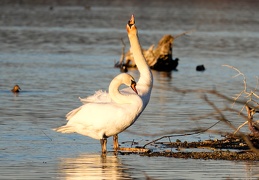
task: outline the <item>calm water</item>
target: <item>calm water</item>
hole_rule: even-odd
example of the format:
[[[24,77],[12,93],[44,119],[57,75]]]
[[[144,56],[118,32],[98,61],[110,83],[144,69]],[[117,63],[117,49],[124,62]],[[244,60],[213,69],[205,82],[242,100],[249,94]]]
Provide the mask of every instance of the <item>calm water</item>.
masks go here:
[[[154,72],[154,86],[150,103],[138,121],[126,132],[119,134],[119,140],[122,146],[128,146],[133,139],[141,145],[160,136],[147,136],[143,134],[157,134],[165,132],[180,130],[187,130],[199,127],[208,127],[216,122],[215,117],[208,117],[200,121],[192,121],[191,118],[211,112],[211,108],[201,100],[199,94],[190,94],[183,96],[173,90],[174,87],[185,89],[215,89],[231,97],[243,89],[242,78],[231,78],[236,72],[221,65],[226,64],[234,66],[241,70],[247,77],[249,86],[255,87],[257,80],[259,66],[258,62],[259,18],[257,2],[221,1],[184,1],[150,1],[148,6],[143,2],[126,2],[126,3],[103,1],[99,5],[94,2],[89,2],[92,8],[88,9],[81,6],[54,6],[53,10],[49,10],[49,5],[32,6],[22,5],[0,5],[0,113],[0,179],[144,179],[146,174],[152,178],[162,179],[249,179],[258,178],[259,162],[243,162],[179,159],[160,157],[142,157],[137,155],[121,156],[114,157],[111,151],[106,159],[101,159],[99,141],[75,134],[62,135],[51,130],[66,123],[65,118],[66,113],[81,105],[77,97],[85,97],[92,94],[99,89],[106,90],[112,78],[118,74],[119,70],[113,68],[114,61],[119,60],[122,46],[120,38],[124,39],[128,50],[129,46],[125,26],[131,14],[134,12],[142,46],[147,49],[151,44],[156,44],[165,33],[175,35],[188,30],[195,29],[196,31],[187,36],[175,40],[174,49],[174,57],[180,57],[179,71],[171,73],[170,78],[167,74],[160,72]],[[192,141],[220,137],[214,134],[197,134],[199,135],[172,138],[171,141],[177,139]],[[236,114],[227,113],[227,117],[236,125],[241,124],[244,120]],[[221,107],[231,106],[231,103],[224,102],[213,95],[208,97]],[[18,95],[13,95],[10,90],[14,84],[19,84],[23,91]],[[207,70],[202,73],[195,71],[195,66],[203,63]],[[223,124],[219,124],[213,129],[231,131]],[[128,72],[138,79],[138,71],[133,69]],[[108,150],[112,150],[112,140],[108,139]],[[247,127],[242,130],[246,131]]]

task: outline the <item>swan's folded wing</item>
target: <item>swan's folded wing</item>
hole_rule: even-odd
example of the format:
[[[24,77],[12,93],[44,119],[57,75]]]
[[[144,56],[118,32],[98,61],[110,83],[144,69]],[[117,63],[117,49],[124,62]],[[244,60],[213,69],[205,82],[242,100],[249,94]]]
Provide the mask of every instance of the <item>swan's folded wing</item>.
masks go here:
[[[78,127],[76,133],[80,129],[85,128],[85,130],[89,131],[89,127],[96,130],[96,131],[100,131],[104,129],[114,129],[114,127],[122,127],[122,129],[124,129],[133,123],[135,119],[139,114],[141,108],[141,104],[129,104],[103,103],[105,104],[99,103],[88,103],[68,113],[68,117],[69,121],[68,120],[67,126],[69,126]]]
[[[67,112],[66,119],[69,120],[77,114],[83,107],[85,105],[90,103],[91,104],[102,104],[111,103],[113,102],[109,95],[106,91],[98,90],[100,91],[96,91],[94,95],[84,98],[79,97],[79,98],[83,105],[73,110],[71,110],[68,114]]]
[[[110,96],[108,92],[100,90],[98,91],[96,91],[94,95],[84,98],[79,97],[79,100],[83,103],[81,104],[94,103],[109,103],[113,102],[113,101]],[[130,94],[135,94],[135,93],[132,89],[127,87],[128,88],[125,88],[119,91],[121,92],[121,93],[125,95]]]
[[[106,91],[98,90],[100,91],[96,91],[94,95],[84,98],[80,98],[79,96],[80,101],[84,104],[89,103],[107,103],[112,102],[112,100],[109,95]]]

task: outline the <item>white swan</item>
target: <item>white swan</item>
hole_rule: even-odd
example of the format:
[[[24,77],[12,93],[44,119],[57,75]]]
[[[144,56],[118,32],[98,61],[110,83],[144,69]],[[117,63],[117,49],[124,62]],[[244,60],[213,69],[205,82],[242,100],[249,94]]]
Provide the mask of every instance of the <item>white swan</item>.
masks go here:
[[[143,104],[142,110],[141,111],[139,115],[140,115],[147,105],[150,99],[150,97],[153,85],[153,78],[152,73],[143,55],[141,46],[139,42],[138,35],[137,26],[136,28],[135,22],[134,15],[132,15],[131,18],[126,26],[131,47],[131,51],[133,54],[135,61],[136,64],[140,73],[140,77],[137,83],[137,89],[138,93],[142,100]],[[87,103],[96,102],[108,101],[112,101],[108,93],[106,93],[102,91],[98,91],[95,95],[87,97],[88,98],[79,98],[83,104]],[[114,135],[114,149],[116,149],[119,147],[118,142],[118,135]],[[125,94],[132,93],[132,91],[128,88],[126,88],[121,90],[122,93],[127,93]]]
[[[114,78],[111,82],[109,88],[109,95],[112,100],[104,101],[106,100],[95,102],[87,103],[78,108],[73,110],[66,115],[68,122],[67,124],[58,128],[54,129],[58,132],[65,133],[74,133],[74,132],[97,139],[100,139],[103,154],[106,153],[106,148],[107,138],[115,135],[123,131],[131,125],[133,124],[136,119],[139,115],[143,108],[143,104],[141,98],[136,94],[121,94],[118,89],[121,84],[124,84],[130,87],[137,93],[136,87],[136,83],[133,77],[128,74],[122,73]]]
[[[133,124],[146,107],[149,101],[153,84],[153,77],[150,69],[142,53],[142,49],[139,42],[137,28],[135,24],[134,16],[132,15],[126,27],[128,34],[129,39],[131,46],[131,50],[133,54],[137,66],[140,73],[140,77],[137,84],[137,91],[139,95],[140,99],[134,101],[135,105],[130,106],[126,105],[127,113],[131,113],[132,120],[126,125],[123,121],[127,122],[130,117],[129,117],[123,112],[122,108],[117,109],[114,114],[121,113],[121,119],[115,119],[115,118],[105,125],[112,126],[112,123],[118,123],[122,126],[117,130],[116,134],[114,129],[113,133],[115,134],[110,133],[109,136],[114,136],[113,140],[114,145],[114,149],[117,150],[119,146],[118,143],[118,134]],[[111,92],[107,93],[100,90],[96,92],[93,96],[90,96],[86,98],[80,99],[84,105],[74,110],[67,114],[67,119],[75,119],[74,116],[76,116],[79,112],[83,114],[82,107],[86,106],[89,104],[101,104],[104,102],[111,105],[117,102],[114,100],[110,93]],[[103,134],[106,136],[101,137],[102,152],[105,153],[106,151],[106,144],[107,140],[106,139],[108,134]],[[123,94],[127,97],[131,96],[132,92],[131,88],[126,88],[120,91]],[[100,121],[104,127],[106,120],[100,120]],[[94,121],[89,119],[84,118],[84,121]],[[109,115],[113,115],[113,111],[108,113]],[[102,118],[106,118],[106,115],[102,117]],[[84,113],[89,113],[84,110]],[[114,125],[111,129],[115,128]],[[92,136],[85,134],[88,136],[92,137]],[[98,109],[93,110],[94,111]]]

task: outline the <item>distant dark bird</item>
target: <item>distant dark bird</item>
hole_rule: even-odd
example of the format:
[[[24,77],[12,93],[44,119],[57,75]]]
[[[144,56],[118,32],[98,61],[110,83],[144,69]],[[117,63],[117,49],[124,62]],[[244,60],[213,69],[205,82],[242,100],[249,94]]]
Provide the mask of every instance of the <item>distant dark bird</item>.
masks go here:
[[[204,65],[199,65],[196,67],[196,71],[205,71],[205,69]]]
[[[21,88],[17,85],[15,85],[11,91],[14,93],[16,93],[20,92]]]
[[[174,61],[173,65],[174,63],[173,67],[173,70],[177,71],[177,67],[179,63],[179,60],[180,59],[176,58],[172,61]]]

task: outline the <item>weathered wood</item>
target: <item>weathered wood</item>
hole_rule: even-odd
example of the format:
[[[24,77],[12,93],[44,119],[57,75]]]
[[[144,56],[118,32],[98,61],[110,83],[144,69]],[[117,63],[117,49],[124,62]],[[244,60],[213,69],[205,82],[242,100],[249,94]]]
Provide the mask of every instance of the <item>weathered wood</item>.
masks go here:
[[[193,30],[189,31],[187,31],[183,33],[173,36],[168,34],[163,36],[158,43],[156,47],[154,46],[156,45],[152,45],[147,49],[143,49],[143,54],[150,68],[159,71],[168,71],[177,70],[178,63],[179,59],[177,58],[173,59],[173,44],[175,39],[184,35],[185,35]],[[121,56],[121,57],[125,57],[125,63],[122,64],[123,60],[121,59],[119,63],[116,63],[116,67],[120,67],[124,65],[128,67],[136,67],[136,66],[133,55],[130,49],[129,50],[126,54]]]
[[[132,152],[140,152],[145,153],[150,151],[150,149],[144,148],[135,148],[125,147],[121,147],[117,150],[121,151]]]
[[[147,62],[151,69],[154,69],[160,71],[170,71],[176,69],[176,68],[178,64],[178,58],[177,60],[173,60],[172,58],[173,56],[172,52],[172,48],[174,37],[170,35],[164,35],[159,42],[156,48],[153,48],[156,46],[152,45],[147,49],[143,49],[143,54],[147,61]],[[126,53],[125,57],[126,59],[126,64],[130,67],[136,67],[136,66],[133,55],[132,54],[130,50]]]

